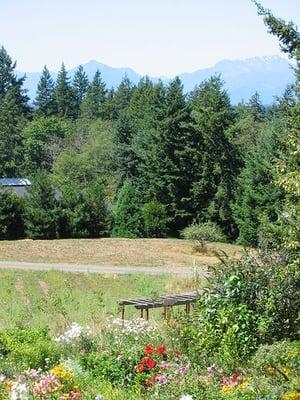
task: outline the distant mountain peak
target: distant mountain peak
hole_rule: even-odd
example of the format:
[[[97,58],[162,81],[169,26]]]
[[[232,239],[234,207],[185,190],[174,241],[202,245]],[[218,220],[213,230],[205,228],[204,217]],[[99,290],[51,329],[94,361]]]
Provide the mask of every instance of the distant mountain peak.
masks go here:
[[[242,60],[232,60],[226,59],[220,61],[210,68],[200,69],[193,72],[180,74],[179,76],[183,82],[185,91],[189,91],[206,79],[215,74],[221,74],[222,79],[225,83],[225,87],[230,95],[233,105],[243,100],[247,101],[256,90],[260,94],[262,101],[266,104],[271,104],[276,96],[280,96],[288,85],[294,81],[294,75],[288,60],[277,55],[249,58]],[[130,68],[118,67],[110,67],[93,59],[82,65],[90,80],[91,80],[97,69],[101,72],[102,78],[109,88],[118,86],[126,74],[135,85],[140,80],[142,76]],[[25,86],[31,99],[35,98],[35,93],[41,72],[35,73],[28,72],[26,76]],[[160,79],[167,83],[171,79],[166,77],[154,78],[149,77],[154,83]],[[75,72],[78,67],[69,70],[70,77],[73,77]],[[56,79],[57,73],[51,72],[53,78]],[[25,73],[19,73],[21,77]]]

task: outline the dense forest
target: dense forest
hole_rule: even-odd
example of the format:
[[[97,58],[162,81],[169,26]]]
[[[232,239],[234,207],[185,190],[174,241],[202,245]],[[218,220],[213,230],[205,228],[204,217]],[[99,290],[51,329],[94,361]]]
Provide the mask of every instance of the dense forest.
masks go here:
[[[22,198],[6,191],[0,195],[0,239],[26,238],[98,237],[110,235],[124,237],[178,237],[184,228],[195,222],[212,222],[219,226],[228,239],[247,245],[272,245],[276,240],[277,233],[289,218],[286,205],[292,198],[283,185],[278,185],[278,164],[280,160],[294,165],[297,171],[299,161],[289,146],[297,146],[299,123],[299,67],[296,71],[296,83],[285,91],[281,97],[274,100],[274,104],[266,106],[261,103],[258,92],[248,101],[233,107],[220,76],[213,76],[186,95],[179,77],[166,86],[161,82],[154,84],[146,76],[135,87],[126,76],[117,88],[108,90],[98,70],[91,83],[80,66],[71,82],[63,63],[55,83],[45,65],[34,101],[30,101],[23,87],[25,77],[17,77],[15,64],[3,46],[0,51],[0,177],[28,177],[33,183],[27,196]],[[270,28],[282,41],[282,49],[299,64],[299,34],[295,28],[278,19],[261,9]],[[281,27],[289,27],[290,37],[285,41],[281,33]],[[295,131],[294,141],[289,136]]]

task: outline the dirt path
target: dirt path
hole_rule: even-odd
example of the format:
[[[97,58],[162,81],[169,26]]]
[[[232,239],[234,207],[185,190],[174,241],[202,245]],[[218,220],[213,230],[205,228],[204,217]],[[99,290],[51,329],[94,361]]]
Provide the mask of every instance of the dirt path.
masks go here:
[[[137,274],[139,273],[152,275],[173,274],[185,276],[192,276],[194,272],[192,268],[184,267],[177,267],[173,268],[169,267],[160,267],[156,266],[150,267],[140,266],[142,267],[130,266],[121,266],[101,265],[103,266],[88,264],[80,264],[58,263],[23,262],[15,261],[0,261],[0,269],[34,270],[47,271],[53,270],[66,272],[87,273],[116,274]],[[204,268],[197,271],[197,273],[201,272],[204,276],[206,273],[206,269]]]

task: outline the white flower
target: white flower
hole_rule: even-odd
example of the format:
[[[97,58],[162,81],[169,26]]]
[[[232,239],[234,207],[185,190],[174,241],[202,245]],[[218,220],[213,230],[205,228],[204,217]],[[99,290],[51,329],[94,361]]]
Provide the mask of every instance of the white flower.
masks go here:
[[[24,383],[14,382],[12,387],[11,400],[28,400],[28,388],[26,384]]]
[[[82,335],[89,336],[91,335],[91,331],[89,327],[83,328],[85,327],[83,327],[77,323],[73,322],[70,327],[64,334],[57,336],[54,340],[57,342],[62,343],[71,344]]]
[[[179,400],[193,400],[193,397],[190,395],[185,395],[181,396]]]

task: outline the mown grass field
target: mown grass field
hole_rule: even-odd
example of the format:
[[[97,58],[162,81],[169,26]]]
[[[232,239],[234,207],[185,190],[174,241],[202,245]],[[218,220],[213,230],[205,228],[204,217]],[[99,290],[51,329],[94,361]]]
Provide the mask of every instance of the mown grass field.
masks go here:
[[[109,275],[55,272],[41,272],[6,270],[0,270],[0,328],[20,326],[27,327],[39,327],[48,325],[53,332],[61,331],[73,321],[99,329],[107,317],[119,315],[117,301],[125,298],[144,297],[153,298],[159,295],[189,291],[194,289],[194,282],[190,279],[167,275],[157,276],[135,275]],[[138,310],[127,308],[126,317],[139,317]],[[161,318],[162,309],[149,311],[151,318]]]
[[[208,253],[204,255],[195,252],[193,248],[193,243],[184,240],[174,239],[128,239],[104,238],[102,239],[89,239],[47,240],[30,240],[8,241],[0,241],[0,261],[15,261],[38,262],[103,265],[120,266],[145,266],[149,267],[153,266],[176,267],[190,267],[195,263],[199,267],[214,264],[219,261],[213,254],[214,249],[223,251],[230,256],[237,256],[242,252],[242,247],[230,244],[218,243],[208,245]]]

